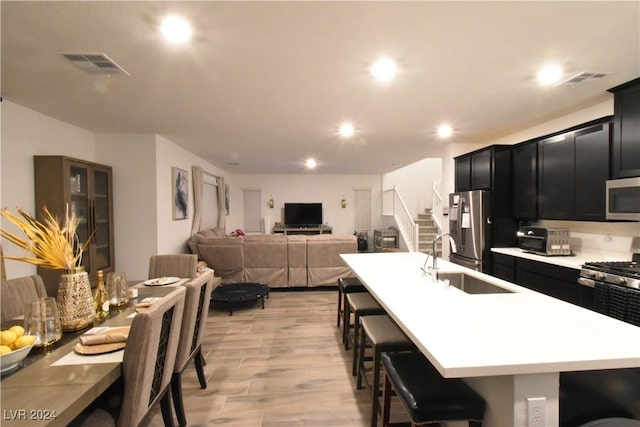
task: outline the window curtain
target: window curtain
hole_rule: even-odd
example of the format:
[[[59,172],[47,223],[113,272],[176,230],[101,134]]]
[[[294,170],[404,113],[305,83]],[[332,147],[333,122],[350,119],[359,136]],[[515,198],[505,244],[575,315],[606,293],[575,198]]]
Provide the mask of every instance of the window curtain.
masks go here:
[[[217,177],[217,183],[218,189],[217,187],[218,203],[218,224],[217,224],[219,228],[225,229],[226,206],[225,199],[225,183],[223,177]]]
[[[191,234],[192,235],[196,234],[200,229],[202,218],[203,178],[203,169],[199,166],[192,166],[193,183],[194,203],[194,213],[192,225]]]

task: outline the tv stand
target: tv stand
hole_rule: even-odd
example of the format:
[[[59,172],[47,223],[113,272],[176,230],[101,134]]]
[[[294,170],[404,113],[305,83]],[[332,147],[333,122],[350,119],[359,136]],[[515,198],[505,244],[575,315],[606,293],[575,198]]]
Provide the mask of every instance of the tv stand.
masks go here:
[[[290,227],[274,227],[273,232],[276,233],[281,233],[285,235],[307,235],[328,234],[332,234],[332,227],[327,226],[309,227]]]

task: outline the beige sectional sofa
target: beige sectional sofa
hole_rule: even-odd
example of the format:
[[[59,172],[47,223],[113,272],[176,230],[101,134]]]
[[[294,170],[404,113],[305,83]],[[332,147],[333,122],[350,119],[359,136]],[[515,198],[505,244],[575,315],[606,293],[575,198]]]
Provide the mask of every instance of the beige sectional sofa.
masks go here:
[[[241,238],[226,236],[218,229],[200,231],[189,240],[190,250],[215,271],[215,275],[222,278],[222,283],[247,282],[255,282],[264,283],[274,288],[330,286],[336,285],[337,279],[341,277],[353,277],[353,274],[340,257],[341,253],[357,253],[357,241],[355,236],[347,235],[315,235],[311,236],[295,235],[290,236],[280,235],[247,235]]]

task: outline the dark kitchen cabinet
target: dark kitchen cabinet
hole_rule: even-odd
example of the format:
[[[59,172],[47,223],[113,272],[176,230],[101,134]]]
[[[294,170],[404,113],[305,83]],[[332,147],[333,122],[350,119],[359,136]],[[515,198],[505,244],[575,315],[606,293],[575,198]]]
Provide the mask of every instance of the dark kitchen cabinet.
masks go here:
[[[468,191],[472,189],[471,178],[471,155],[464,155],[455,159],[455,191]]]
[[[516,258],[515,262],[516,266],[515,270],[516,274],[515,283],[522,286],[561,300],[578,305],[580,304],[580,290],[581,286],[577,282],[579,275],[579,270],[569,268],[522,258]]]
[[[609,169],[608,165],[611,129],[609,123],[604,123],[575,132],[574,144],[575,166],[574,181],[575,190],[574,201],[574,212],[573,219],[589,221],[606,221],[606,181],[609,175]]]
[[[455,191],[462,191],[477,190],[498,191],[502,192],[505,187],[510,190],[511,166],[511,146],[498,145],[494,145],[469,153],[455,157]],[[502,182],[506,178],[508,182]]]
[[[611,179],[640,176],[640,78],[639,78],[608,90],[614,94],[614,111],[613,134],[611,148]]]
[[[610,118],[605,118],[538,141],[538,217],[546,219],[605,221],[605,187],[609,172],[609,164]]]
[[[492,267],[491,274],[496,277],[510,282],[515,283],[515,257],[508,255],[497,253],[492,253]]]
[[[497,253],[493,253],[492,268],[491,275],[546,295],[574,304],[589,307],[582,292],[586,288],[578,284],[579,270],[560,266],[541,261],[537,261],[526,258]]]
[[[510,150],[511,146],[494,145],[476,151],[459,156],[455,158],[455,190],[460,191],[479,190],[496,191],[497,186],[499,190],[508,185],[510,189],[510,183],[504,183],[500,180],[506,177],[510,180],[511,161],[510,154]]]
[[[490,191],[493,189],[492,180],[492,174],[493,158],[495,154],[492,149],[486,149],[471,155],[471,170],[472,190],[486,190]]]
[[[512,192],[511,155],[512,145],[493,145],[455,158],[456,191],[483,190],[490,191],[491,231],[490,242],[493,247],[507,247],[515,245],[516,239],[517,224],[513,217],[511,200]]]
[[[519,144],[514,148],[512,153],[513,171],[513,186],[512,190],[513,210],[514,217],[522,219],[533,219],[537,218],[538,212],[537,198],[538,192],[537,181],[538,167],[537,163],[538,149],[537,141]]]

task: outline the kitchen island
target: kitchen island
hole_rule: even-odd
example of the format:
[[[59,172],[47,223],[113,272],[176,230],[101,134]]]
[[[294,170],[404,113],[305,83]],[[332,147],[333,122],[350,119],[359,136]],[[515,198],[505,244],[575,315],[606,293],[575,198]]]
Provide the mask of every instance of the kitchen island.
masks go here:
[[[559,372],[640,367],[640,328],[555,299],[502,280],[438,259],[439,272],[462,272],[509,291],[505,293],[469,294],[456,288],[433,282],[432,277],[421,271],[427,256],[422,253],[375,253],[371,254],[344,254],[342,258],[394,320],[398,324],[443,376],[463,378],[484,397],[488,404],[484,426],[527,426],[527,398],[545,398],[545,426],[557,426],[559,422]]]

